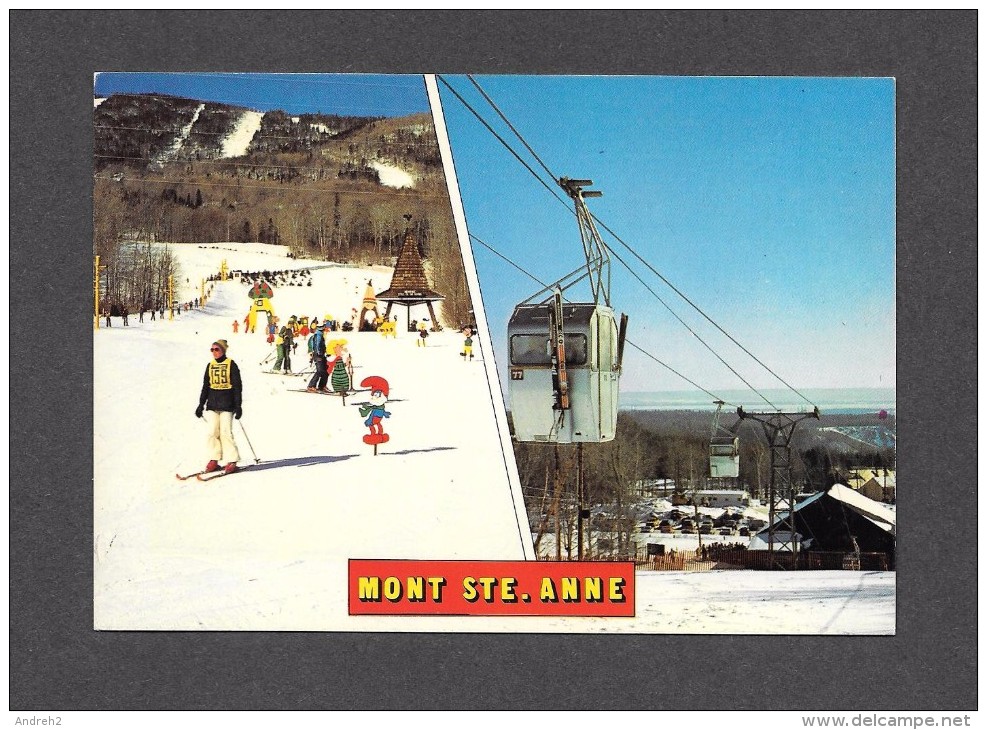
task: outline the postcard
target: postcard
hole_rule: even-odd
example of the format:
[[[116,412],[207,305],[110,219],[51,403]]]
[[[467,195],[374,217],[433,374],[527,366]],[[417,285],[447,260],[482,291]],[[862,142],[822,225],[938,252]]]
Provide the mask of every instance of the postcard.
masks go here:
[[[94,573],[95,629],[150,630],[892,634],[895,630],[895,87],[892,79],[158,73],[99,73],[94,95]]]

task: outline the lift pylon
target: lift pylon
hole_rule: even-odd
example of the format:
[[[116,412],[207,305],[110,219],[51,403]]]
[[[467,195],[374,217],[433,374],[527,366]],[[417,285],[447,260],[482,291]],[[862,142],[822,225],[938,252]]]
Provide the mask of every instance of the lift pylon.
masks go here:
[[[790,413],[780,412],[748,412],[739,406],[737,412],[740,419],[750,419],[761,424],[768,442],[771,458],[771,473],[769,487],[769,506],[768,549],[771,563],[779,567],[787,567],[780,561],[776,560],[775,552],[790,552],[792,556],[791,568],[797,570],[799,545],[796,535],[794,511],[796,494],[791,474],[791,443],[796,426],[806,418],[820,418],[819,408],[815,407],[811,412]]]

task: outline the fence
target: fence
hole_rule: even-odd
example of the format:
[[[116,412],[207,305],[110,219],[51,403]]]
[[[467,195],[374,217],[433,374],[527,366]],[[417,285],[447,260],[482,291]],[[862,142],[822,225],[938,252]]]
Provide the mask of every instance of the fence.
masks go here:
[[[702,551],[671,551],[659,556],[638,557],[628,556],[624,558],[608,557],[609,560],[621,559],[634,562],[637,569],[663,571],[706,572],[713,570],[735,569],[754,570],[845,570],[886,571],[894,569],[893,558],[886,553],[800,552],[797,556],[797,563],[792,553],[776,551],[772,554],[767,551],[752,551],[744,549],[711,549]],[[554,557],[538,557],[539,560],[556,562]]]
[[[790,553],[740,550],[709,551],[704,554],[698,551],[651,557],[635,561],[637,568],[660,571],[674,570],[696,572],[725,569],[768,570],[849,570],[886,571],[894,568],[889,555],[881,553],[801,552],[797,558]]]

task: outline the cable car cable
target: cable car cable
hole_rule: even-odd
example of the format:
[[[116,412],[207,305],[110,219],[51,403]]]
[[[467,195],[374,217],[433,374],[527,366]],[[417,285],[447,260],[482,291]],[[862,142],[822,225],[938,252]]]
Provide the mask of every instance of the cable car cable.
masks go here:
[[[540,183],[561,203],[572,213],[572,210],[567,202],[532,169],[530,165],[518,155],[516,151],[508,144],[506,140],[491,127],[486,121],[440,74],[436,76],[477,119],[535,178]]]
[[[524,146],[552,179],[558,181],[559,177],[551,171],[519,132],[489,96],[485,92],[472,75],[467,74],[467,78],[471,81],[484,98],[497,113],[504,122],[518,138]]]
[[[722,399],[704,388],[662,361],[630,340],[628,339],[626,343],[667,369],[671,372],[711,397],[718,400]],[[740,407],[736,404],[725,401],[722,402],[733,407]]]
[[[776,406],[765,396],[753,386],[728,363],[701,337],[668,305],[663,298],[659,295],[634,271],[632,267],[611,248],[604,243],[603,245],[607,252],[619,261],[628,271],[633,276],[671,313],[673,317],[677,320],[725,366],[745,384],[750,390],[756,394],[772,408],[779,411],[781,410]],[[544,287],[548,288],[548,285],[538,279],[471,233],[471,237],[496,255],[522,272]],[[467,105],[470,110],[501,142],[504,146],[508,148],[515,157],[548,189],[548,186],[516,153],[508,144],[487,125],[485,121],[481,119],[475,110]],[[708,395],[715,396],[705,389],[697,385],[681,374],[649,353],[645,353],[657,362],[688,382],[701,390]],[[569,206],[550,188],[550,190],[565,206],[569,211]],[[532,154],[535,156],[550,175],[552,174],[532,150]],[[504,117],[504,121],[511,127],[512,131],[520,137],[518,133],[508,121]],[[531,149],[522,138],[522,142],[529,150]],[[466,104],[458,94],[457,97]],[[444,82],[448,88],[452,88],[445,82]],[[637,345],[633,345],[638,349],[640,349]]]
[[[776,373],[727,332],[681,291],[622,239],[608,226],[593,215],[594,220],[605,230],[609,233],[664,283],[677,294],[726,337],[783,384],[810,405],[815,406],[814,403]]]
[[[629,339],[626,342],[645,355],[680,378],[703,392],[718,401],[723,399],[715,395],[675,369]],[[470,232],[469,236],[478,243],[522,273],[543,286],[548,286],[534,275],[495,249],[490,245],[475,235]],[[733,407],[739,407],[736,404],[723,401],[724,403]]]
[[[545,283],[529,272],[501,253],[472,233],[469,233],[469,237],[483,246],[492,253],[519,271],[524,274],[543,287],[547,288],[550,286]]]
[[[770,400],[755,388],[733,368],[681,318],[672,309],[644,280],[640,278],[616,252],[609,250],[612,255],[660,302],[685,328],[752,391],[760,397],[773,409],[780,411]],[[497,256],[534,280],[543,286],[548,286],[531,274],[473,234],[469,234],[472,239],[478,242]],[[677,375],[717,400],[721,400],[713,394],[690,380],[633,343],[629,341],[628,342]]]
[[[610,254],[628,270],[677,320],[726,367],[748,387],[772,408],[780,412],[779,408],[772,403],[766,396],[759,391],[732,367],[669,306],[614,250],[608,248]]]
[[[711,324],[757,363],[784,385],[810,405],[815,406],[813,402],[771,369],[718,324],[688,297],[634,250],[631,246],[595,215],[591,213],[592,219],[608,232],[662,281]],[[569,210],[569,206],[518,154],[442,76],[436,76],[528,171]],[[636,274],[609,246],[605,246],[609,253],[619,260],[674,316],[722,362],[760,397],[776,410],[780,410],[744,379],[713,350],[655,293]],[[537,154],[471,75],[466,76],[529,152],[554,180],[558,179]]]

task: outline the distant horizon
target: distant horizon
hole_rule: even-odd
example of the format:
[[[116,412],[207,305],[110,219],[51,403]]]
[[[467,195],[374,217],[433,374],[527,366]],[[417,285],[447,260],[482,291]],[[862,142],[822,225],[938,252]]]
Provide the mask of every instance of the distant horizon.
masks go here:
[[[800,392],[812,400],[812,405],[819,408],[821,415],[853,415],[878,414],[883,411],[896,416],[897,404],[897,392],[895,388],[882,387],[862,387],[800,388]],[[701,390],[670,390],[653,391],[621,391],[617,411],[674,411],[711,412],[715,410],[715,401]],[[777,408],[770,407],[750,390],[732,389],[722,389],[716,394],[723,398],[725,413],[734,413],[738,404],[750,412],[773,412],[777,410],[784,412],[811,412],[810,405],[786,388],[760,390]],[[510,413],[510,402],[504,404]]]
[[[833,387],[829,388],[799,388],[800,392],[804,398],[790,390],[782,388],[760,389],[763,399],[749,389],[722,389],[713,391],[724,403],[725,410],[734,411],[738,405],[749,411],[771,411],[806,412],[811,411],[810,405],[818,408],[823,414],[896,412],[897,393],[895,388],[883,387]],[[712,411],[715,407],[715,400],[701,390],[661,390],[657,391],[621,391],[619,409],[624,410],[691,410]]]
[[[849,385],[847,386],[799,386],[799,390],[817,392],[824,391],[828,392],[837,391],[889,391],[896,394],[896,387],[892,386]],[[702,393],[703,391],[693,388],[662,388],[655,390],[621,389],[621,394],[671,393]],[[776,388],[759,388],[760,391],[767,394],[780,392],[791,393],[788,389],[781,387]],[[733,386],[716,388],[714,385],[713,390],[720,390],[724,392],[738,392],[744,390]]]

